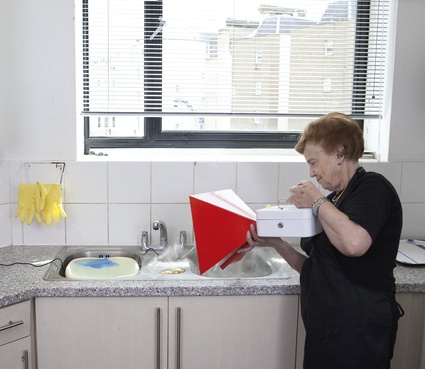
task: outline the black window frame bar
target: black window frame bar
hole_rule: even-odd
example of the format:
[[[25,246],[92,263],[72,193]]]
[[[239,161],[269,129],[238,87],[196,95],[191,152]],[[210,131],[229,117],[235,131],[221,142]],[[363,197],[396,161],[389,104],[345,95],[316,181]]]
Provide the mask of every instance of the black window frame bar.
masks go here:
[[[263,132],[177,131],[162,131],[161,107],[152,105],[145,99],[144,104],[145,112],[140,115],[144,117],[144,137],[90,137],[90,115],[100,115],[94,112],[89,114],[89,98],[85,98],[83,102],[84,120],[84,155],[90,154],[92,149],[135,148],[294,148],[302,132]],[[365,116],[365,105],[367,77],[365,73],[358,73],[362,70],[367,70],[368,64],[368,46],[370,23],[370,0],[358,0],[356,12],[356,35],[352,103],[352,112],[351,117],[356,120],[363,131],[364,119],[371,118],[376,118],[376,116]],[[151,70],[155,71],[162,70],[162,60],[155,54],[153,58],[148,51],[162,45],[162,37],[156,37],[150,40],[151,29],[146,26],[146,19],[154,20],[158,15],[159,10],[162,15],[162,0],[145,0],[145,33],[144,37],[145,59],[144,64],[145,68],[144,87],[146,93],[161,97],[162,88],[151,83],[150,74],[145,72]],[[89,92],[89,35],[88,0],[82,0],[83,22],[82,26],[83,34],[83,90]],[[320,115],[313,114],[279,114],[278,116],[287,117],[317,119]],[[101,114],[101,115],[114,116],[122,114],[111,112]],[[252,117],[256,114],[246,114],[247,117]],[[233,114],[239,116],[244,114]]]

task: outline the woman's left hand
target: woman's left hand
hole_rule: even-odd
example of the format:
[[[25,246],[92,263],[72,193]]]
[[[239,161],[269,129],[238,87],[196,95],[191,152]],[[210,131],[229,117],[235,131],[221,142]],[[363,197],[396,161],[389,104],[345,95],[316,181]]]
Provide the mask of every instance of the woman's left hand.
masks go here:
[[[323,195],[314,184],[310,181],[300,181],[297,185],[290,188],[290,195],[285,202],[294,204],[298,208],[310,208],[315,200],[323,196]]]

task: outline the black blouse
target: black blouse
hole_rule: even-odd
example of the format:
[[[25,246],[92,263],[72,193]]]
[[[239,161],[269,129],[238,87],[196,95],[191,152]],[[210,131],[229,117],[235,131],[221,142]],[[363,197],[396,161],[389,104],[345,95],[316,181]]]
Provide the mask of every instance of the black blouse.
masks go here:
[[[395,282],[393,273],[402,227],[402,207],[398,196],[394,188],[388,180],[380,174],[372,172],[366,172],[361,166],[356,172],[336,205],[344,213],[354,222],[360,225],[368,232],[372,239],[372,245],[364,255],[359,257],[347,257],[340,252],[332,245],[324,232],[314,237],[301,240],[301,247],[309,256],[313,247],[320,249],[325,252],[319,252],[317,256],[336,258],[347,278],[361,286],[391,292],[395,290]],[[335,192],[328,195],[329,200],[335,196]]]

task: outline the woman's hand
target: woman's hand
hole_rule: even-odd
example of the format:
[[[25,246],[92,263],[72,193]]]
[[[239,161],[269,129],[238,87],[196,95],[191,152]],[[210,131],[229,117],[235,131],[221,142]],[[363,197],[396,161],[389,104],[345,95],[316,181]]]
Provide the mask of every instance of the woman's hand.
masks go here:
[[[323,195],[314,184],[310,181],[300,181],[297,185],[290,188],[290,195],[285,202],[294,204],[298,208],[311,208],[314,201],[323,196]]]
[[[246,235],[246,239],[247,243],[242,246],[242,247],[238,249],[237,253],[247,252],[251,250],[255,247],[274,247],[282,242],[281,238],[274,237],[270,237],[260,238],[258,235],[254,224],[250,224],[250,230],[247,231]]]
[[[347,256],[352,257],[362,256],[369,248],[372,242],[371,238],[368,232],[362,227],[349,219],[349,217],[334,206],[329,201],[320,206],[319,218],[325,232],[332,244],[342,253]],[[292,203],[298,208],[311,208],[312,204],[323,195],[313,183],[309,181],[303,181],[290,188],[290,196],[287,200],[288,203]]]
[[[245,251],[249,251],[253,249],[256,246],[260,246],[262,241],[260,237],[257,234],[255,226],[252,223],[250,226],[250,230],[248,230],[246,234],[246,238],[247,244],[245,248]]]
[[[264,237],[260,238],[257,233],[255,226],[252,223],[250,226],[250,230],[247,231],[246,237],[247,243],[236,251],[239,253],[247,252],[251,250],[255,247],[273,247],[288,263],[292,268],[299,272],[300,272],[303,264],[306,258],[306,256],[293,249],[287,242],[278,237]]]

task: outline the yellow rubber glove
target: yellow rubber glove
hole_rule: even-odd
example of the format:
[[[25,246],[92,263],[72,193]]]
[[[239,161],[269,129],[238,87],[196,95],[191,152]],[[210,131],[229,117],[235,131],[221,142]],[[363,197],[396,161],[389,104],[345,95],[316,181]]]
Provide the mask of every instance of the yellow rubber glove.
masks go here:
[[[47,190],[47,194],[45,200],[44,208],[43,213],[43,219],[47,226],[50,226],[53,219],[57,225],[60,219],[60,214],[64,218],[67,216],[62,206],[62,190],[60,184],[46,184],[44,185]]]
[[[27,219],[27,223],[29,226],[32,222],[34,215],[36,216],[38,222],[41,223],[40,211],[42,211],[44,207],[47,190],[41,182],[37,182],[36,184],[20,184],[18,190],[18,208],[15,214],[15,218],[19,216],[22,223]]]

